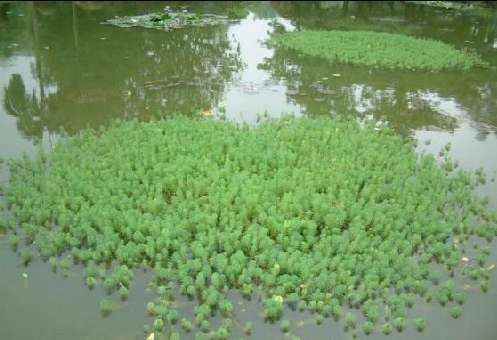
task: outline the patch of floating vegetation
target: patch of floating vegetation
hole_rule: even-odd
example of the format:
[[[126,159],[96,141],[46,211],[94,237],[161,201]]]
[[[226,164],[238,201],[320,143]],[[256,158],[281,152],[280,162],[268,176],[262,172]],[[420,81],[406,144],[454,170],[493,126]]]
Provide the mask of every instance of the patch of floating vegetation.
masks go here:
[[[106,317],[110,315],[111,314],[113,309],[113,305],[112,301],[108,300],[109,299],[105,299],[100,302],[100,309],[102,316]]]
[[[484,181],[482,172],[471,173],[460,170],[448,157],[446,148],[438,161],[433,156],[415,153],[412,142],[373,122],[361,122],[345,119],[287,119],[263,123],[256,129],[240,128],[223,121],[172,118],[153,122],[119,122],[97,132],[89,130],[60,141],[49,154],[41,150],[36,157],[9,161],[11,176],[4,193],[8,206],[1,219],[15,251],[20,251],[22,262],[27,263],[36,255],[49,262],[52,268],[67,271],[71,261],[83,265],[86,285],[91,289],[98,285],[126,301],[136,267],[153,269],[156,298],[145,307],[155,321],[144,329],[158,332],[197,331],[221,338],[227,338],[236,324],[247,335],[252,334],[252,323],[232,323],[236,310],[226,294],[236,288],[245,298],[261,293],[265,319],[272,321],[282,318],[287,308],[315,313],[318,325],[328,316],[338,321],[344,315],[344,327],[355,334],[359,328],[369,335],[375,330],[387,334],[411,324],[420,332],[427,326],[423,318],[408,322],[408,311],[422,297],[429,301],[433,295],[456,319],[460,316],[465,297],[460,287],[463,280],[479,280],[482,290],[487,291],[489,275],[485,265],[488,249],[480,251],[478,261],[464,261],[467,241],[482,238],[491,241],[497,232],[497,214],[487,209],[485,200],[473,197],[473,188]],[[180,313],[174,297],[177,290],[191,299],[194,317],[190,320]],[[112,313],[113,303],[106,299],[99,305],[103,316]],[[219,314],[223,320],[218,329],[213,329],[211,317]],[[279,324],[284,333],[292,327],[286,319]],[[365,324],[358,325],[358,313],[364,314]],[[453,278],[440,282],[449,273]]]
[[[448,44],[438,41],[427,39],[422,39],[395,33],[360,31],[333,31],[306,31],[288,32],[274,35],[272,39],[279,45],[300,51],[304,54],[325,58],[332,62],[347,63],[372,67],[395,69],[430,71],[457,70],[467,70],[475,66],[484,66],[488,65],[477,55],[466,51],[461,51]]]
[[[233,18],[226,16],[211,14],[199,14],[188,12],[180,12],[166,11],[164,12],[160,12],[134,16],[116,17],[105,21],[104,24],[110,24],[115,26],[127,28],[130,27],[137,27],[158,29],[167,31],[184,27],[216,25],[222,23],[233,21]]]

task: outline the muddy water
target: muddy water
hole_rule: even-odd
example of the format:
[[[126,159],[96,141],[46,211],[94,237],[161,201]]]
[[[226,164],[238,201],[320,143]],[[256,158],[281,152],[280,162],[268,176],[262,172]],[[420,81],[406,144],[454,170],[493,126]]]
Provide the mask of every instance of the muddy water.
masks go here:
[[[482,167],[491,174],[497,170],[497,13],[459,13],[403,3],[331,2],[191,3],[119,3],[75,2],[10,3],[0,3],[0,157],[19,157],[24,151],[31,155],[40,143],[47,148],[58,139],[60,127],[71,135],[88,126],[97,127],[119,117],[146,119],[179,113],[194,115],[224,115],[230,120],[255,124],[263,113],[275,118],[290,113],[297,115],[330,115],[343,114],[384,119],[400,133],[420,141],[418,149],[436,153],[448,142],[452,143],[451,154],[464,168],[471,169]],[[109,318],[103,319],[98,312],[98,304],[104,293],[98,289],[90,292],[85,288],[79,268],[74,268],[67,278],[50,272],[48,265],[38,260],[25,269],[4,239],[0,238],[0,339],[52,340],[65,339],[144,339],[143,324],[152,322],[145,314],[145,305],[151,295],[145,292],[147,274],[138,275],[127,303],[121,303]],[[493,67],[489,70],[474,70],[470,72],[419,73],[372,70],[367,68],[335,65],[270,46],[264,42],[272,32],[287,29],[361,29],[394,32],[442,40],[463,49],[476,50]],[[497,276],[493,273],[488,294],[470,291],[462,318],[454,322],[443,308],[417,307],[430,321],[423,339],[497,339]],[[200,12],[224,14],[235,11],[244,15],[239,21],[229,24],[164,32],[135,28],[119,28],[99,23],[116,15],[140,14],[162,9],[166,5]],[[338,324],[328,321],[318,328],[310,315],[289,314],[295,321],[291,332],[305,339],[345,339],[349,337]],[[278,325],[264,324],[256,298],[238,307],[237,321],[241,324],[250,319],[254,324],[254,339],[284,339]],[[497,208],[497,184],[489,182],[478,191],[489,196],[491,205]],[[390,336],[396,339],[418,339],[420,335],[411,330]],[[8,181],[7,169],[1,168],[0,182]]]

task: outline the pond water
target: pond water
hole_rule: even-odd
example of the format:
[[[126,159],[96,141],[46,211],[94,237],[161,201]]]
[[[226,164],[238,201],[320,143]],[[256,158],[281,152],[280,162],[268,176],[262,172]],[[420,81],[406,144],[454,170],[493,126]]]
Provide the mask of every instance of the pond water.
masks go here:
[[[381,118],[402,134],[418,140],[419,149],[436,153],[448,142],[452,143],[451,155],[465,169],[484,168],[490,175],[497,171],[497,12],[460,13],[400,2],[256,2],[252,3],[194,2],[115,2],[81,2],[0,3],[0,158],[19,157],[24,151],[31,155],[40,143],[48,147],[56,141],[61,127],[71,135],[88,126],[97,127],[119,117],[146,119],[178,113],[196,115],[224,115],[231,120],[255,125],[262,114],[277,117],[291,113],[298,115],[330,115],[343,114]],[[108,319],[99,315],[99,301],[106,294],[98,289],[90,292],[84,286],[80,269],[75,267],[67,278],[51,273],[48,264],[38,261],[25,268],[4,239],[0,238],[0,339],[52,340],[69,339],[144,339],[143,324],[152,322],[145,314],[145,305],[150,297],[145,291],[147,274],[135,281],[128,302],[121,304]],[[448,42],[461,49],[475,50],[491,65],[490,69],[467,72],[421,73],[373,70],[368,68],[329,64],[325,60],[305,57],[264,43],[272,32],[285,29],[357,29],[396,32]],[[497,274],[491,274],[490,291],[486,294],[470,290],[462,318],[454,322],[443,308],[420,306],[430,323],[422,337],[429,339],[497,339]],[[205,27],[185,28],[167,32],[137,28],[120,28],[100,23],[117,15],[135,15],[160,10],[166,5],[207,13],[241,13],[243,17],[236,22]],[[241,324],[248,320],[254,322],[254,339],[285,338],[277,325],[263,323],[258,302],[254,300],[239,307],[236,319]],[[305,339],[345,339],[349,337],[338,324],[328,321],[317,327],[308,314],[303,322],[296,322],[291,332]],[[497,183],[488,181],[478,192],[489,196],[491,206],[497,208]],[[391,338],[418,339],[420,335],[410,330]],[[0,182],[8,182],[8,173],[4,166],[0,171]],[[302,319],[302,315],[292,314],[291,319]],[[491,261],[496,262],[497,256],[493,253]]]

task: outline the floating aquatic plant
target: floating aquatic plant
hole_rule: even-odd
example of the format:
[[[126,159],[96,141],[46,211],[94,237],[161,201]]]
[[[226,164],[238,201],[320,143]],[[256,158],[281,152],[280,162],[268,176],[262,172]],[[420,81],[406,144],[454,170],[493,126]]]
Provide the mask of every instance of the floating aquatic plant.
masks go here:
[[[71,265],[71,260],[69,258],[65,257],[60,260],[59,266],[63,272],[67,272]]]
[[[49,263],[53,272],[56,272],[57,270],[57,259],[53,256],[52,255],[49,259]]]
[[[26,267],[31,261],[33,256],[31,249],[27,248],[23,248],[20,254],[23,263]]]
[[[375,327],[373,323],[369,321],[366,321],[363,325],[363,330],[365,334],[365,335],[369,335],[374,331],[374,327]]]
[[[356,327],[357,319],[356,315],[350,312],[348,312],[345,317],[345,326],[347,329],[354,328]]]
[[[456,319],[460,317],[462,313],[461,308],[460,306],[455,306],[451,308],[450,313],[453,318]]]
[[[488,284],[489,286],[488,280],[484,280],[480,282],[480,288],[482,292],[486,293],[488,290]]]
[[[0,216],[0,235],[1,235],[5,234],[8,228],[8,222],[6,217],[2,216]],[[4,209],[2,205],[0,203],[0,210],[2,210]],[[1,192],[1,187],[0,189],[0,194]]]
[[[14,221],[8,231],[13,250],[36,249],[44,259],[60,259],[58,265],[65,273],[74,262],[82,265],[87,286],[91,289],[98,281],[110,293],[127,296],[137,267],[153,270],[152,286],[158,297],[146,305],[146,311],[171,334],[175,323],[187,331],[196,326],[204,337],[212,333],[224,338],[232,329],[231,322],[238,310],[228,296],[229,290],[238,290],[244,297],[261,296],[261,308],[266,319],[276,321],[284,315],[284,306],[316,314],[316,322],[327,316],[338,320],[345,314],[344,325],[353,332],[360,314],[366,318],[365,333],[384,317],[383,332],[404,328],[408,310],[422,297],[428,301],[432,296],[444,305],[462,304],[465,299],[460,287],[458,266],[464,267],[469,279],[479,280],[482,290],[488,289],[488,270],[477,265],[485,262],[490,250],[481,247],[481,260],[462,264],[463,248],[496,235],[497,217],[472,191],[480,182],[478,176],[455,167],[442,167],[433,156],[416,154],[412,143],[387,128],[377,129],[376,124],[345,119],[286,119],[262,124],[256,129],[238,128],[227,122],[174,118],[146,123],[137,121],[119,122],[99,131],[83,131],[80,135],[61,140],[52,151],[31,159],[26,157],[9,162],[11,177],[5,191],[8,213]],[[191,321],[181,315],[175,303],[175,291],[189,297],[194,313]],[[425,329],[425,320],[415,319],[416,329]],[[101,311],[112,310],[112,303],[102,301]],[[219,326],[211,320],[220,315],[225,321]],[[242,327],[246,334],[252,333],[252,323]],[[449,280],[442,280],[449,272],[455,276]]]
[[[320,325],[322,324],[324,320],[324,316],[321,314],[317,314],[316,317],[315,322],[316,320],[316,324]]]
[[[460,13],[486,17],[491,17],[493,14],[492,8],[490,7],[488,1],[487,3],[478,1],[470,2],[443,1],[442,1],[407,1],[409,3],[441,9],[452,11],[457,15],[462,14]]]
[[[14,234],[11,234],[9,237],[9,242],[12,249],[12,250],[16,251],[18,247],[20,241],[18,235]]]
[[[152,302],[148,302],[146,306],[147,311],[149,315],[154,316],[156,313],[156,307],[154,303]]]
[[[406,319],[403,317],[398,317],[393,320],[393,326],[398,330],[396,331],[401,332],[405,329],[406,323]]]
[[[102,316],[106,317],[110,315],[111,314],[113,309],[113,305],[112,301],[105,299],[100,302],[100,309]]]
[[[159,318],[160,319],[155,319],[153,325],[154,331],[161,333],[162,331],[164,327],[164,322],[163,320]]]
[[[168,31],[185,27],[216,25],[232,21],[234,20],[227,16],[211,14],[201,14],[179,11],[181,12],[168,11],[170,12],[161,12],[142,15],[132,16],[116,17],[105,21],[104,24],[108,24],[124,28],[133,27],[151,28]]]
[[[200,322],[200,327],[199,327],[202,332],[207,333],[209,332],[211,326],[209,321],[207,320],[202,320],[201,324]]]
[[[288,320],[282,320],[281,323],[280,328],[283,333],[288,333],[290,329],[290,321]]]
[[[188,319],[184,318],[182,318],[180,322],[180,324],[184,331],[189,332],[192,330],[192,324]]]
[[[86,284],[89,289],[93,289],[96,286],[97,282],[95,278],[90,276],[86,278]]]
[[[274,321],[280,318],[283,312],[282,299],[282,298],[277,296],[273,296],[273,297],[265,300],[264,303],[264,314],[266,319]]]
[[[385,323],[382,327],[382,332],[384,335],[388,335],[391,334],[391,333],[393,329],[392,325],[389,323]]]
[[[467,70],[475,66],[483,66],[487,64],[480,57],[473,53],[456,49],[452,46],[442,42],[429,39],[422,39],[404,35],[392,33],[361,31],[300,31],[277,34],[272,38],[276,43],[288,48],[297,50],[307,55],[322,57],[334,62],[352,64],[378,68],[414,70],[431,71],[454,70]]]
[[[252,322],[248,321],[249,322],[246,322],[243,328],[243,332],[248,336],[251,335],[252,331]]]
[[[121,286],[119,289],[119,295],[121,299],[122,300],[124,301],[128,299],[129,293],[128,289],[124,286]]]
[[[425,320],[421,318],[418,318],[414,320],[414,323],[417,331],[420,332],[424,331],[424,330],[426,326],[426,322]]]

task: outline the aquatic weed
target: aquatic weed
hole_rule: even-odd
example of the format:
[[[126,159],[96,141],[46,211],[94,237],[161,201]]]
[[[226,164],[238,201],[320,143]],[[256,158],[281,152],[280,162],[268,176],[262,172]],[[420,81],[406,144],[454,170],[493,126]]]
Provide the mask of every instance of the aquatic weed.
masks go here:
[[[280,328],[283,333],[288,333],[290,329],[290,321],[288,320],[282,320],[281,323]]]
[[[189,332],[191,332],[192,328],[192,324],[191,323],[188,319],[184,318],[183,317],[180,321],[180,324],[184,331]]]
[[[347,63],[378,68],[430,71],[440,71],[454,69],[467,70],[475,66],[482,66],[487,65],[480,57],[472,53],[458,50],[446,43],[429,39],[424,39],[393,33],[365,31],[300,31],[283,33],[272,36],[275,42],[285,47],[294,49],[308,55],[322,57],[332,62]]]
[[[105,299],[100,302],[100,310],[103,317],[107,317],[111,314],[113,309],[113,305],[112,301]]]
[[[384,335],[388,335],[391,334],[391,333],[393,329],[392,325],[389,323],[385,323],[382,327],[382,332]]]
[[[28,248],[25,248],[21,250],[20,254],[23,264],[26,266],[31,262],[33,257],[32,250]]]
[[[99,281],[108,292],[129,292],[137,267],[153,270],[152,281],[157,297],[146,305],[147,313],[164,321],[168,329],[182,317],[174,302],[176,290],[189,297],[194,310],[194,323],[207,335],[211,330],[211,318],[219,314],[228,322],[236,311],[227,294],[229,290],[240,290],[247,296],[261,296],[265,319],[276,321],[284,315],[284,306],[315,313],[317,322],[327,315],[339,320],[346,308],[345,326],[353,330],[361,313],[373,325],[380,319],[382,309],[390,330],[400,320],[407,320],[407,309],[415,305],[418,295],[428,300],[434,295],[443,304],[465,302],[454,282],[440,280],[449,270],[457,277],[466,235],[473,239],[493,237],[497,231],[497,217],[472,191],[480,182],[475,175],[457,168],[442,168],[433,156],[415,154],[412,143],[387,128],[377,129],[374,123],[361,124],[349,119],[285,119],[261,124],[257,129],[238,128],[227,122],[174,118],[146,123],[137,121],[119,122],[98,132],[87,130],[77,136],[61,140],[50,153],[34,159],[24,158],[10,162],[12,176],[4,192],[8,208],[19,228],[8,230],[11,245],[17,250],[21,241],[37,248],[41,256],[54,259],[62,255],[58,266],[65,272],[76,259],[84,268],[84,276],[89,289]],[[473,263],[465,264],[469,277],[480,281],[482,290],[488,290],[488,271]],[[455,236],[460,240],[457,249],[452,242]],[[477,262],[484,263],[488,249]],[[232,327],[222,324],[229,333]],[[430,280],[439,285],[433,288]]]
[[[87,287],[91,290],[92,289],[96,286],[97,282],[95,278],[91,276],[88,276],[86,279],[86,283]]]
[[[243,331],[247,336],[251,335],[252,331],[252,322],[248,321],[249,322],[246,322],[243,328]]]
[[[122,300],[124,301],[128,299],[129,295],[129,291],[128,290],[125,286],[121,286],[119,289],[119,295],[121,299]]]
[[[414,325],[415,325],[417,331],[420,332],[424,331],[424,330],[426,326],[426,321],[424,319],[420,318],[416,318],[414,321]]]
[[[185,27],[200,26],[205,26],[216,25],[233,21],[233,17],[211,14],[201,14],[178,11],[172,11],[168,13],[154,13],[132,16],[117,17],[106,20],[103,24],[108,24],[123,28],[136,27],[150,28],[168,31]]]
[[[366,321],[363,325],[363,330],[365,335],[369,335],[373,332],[374,328],[375,327],[373,323],[369,321]]]
[[[456,319],[460,317],[462,313],[461,308],[459,306],[455,306],[451,308],[450,313],[453,318]]]

